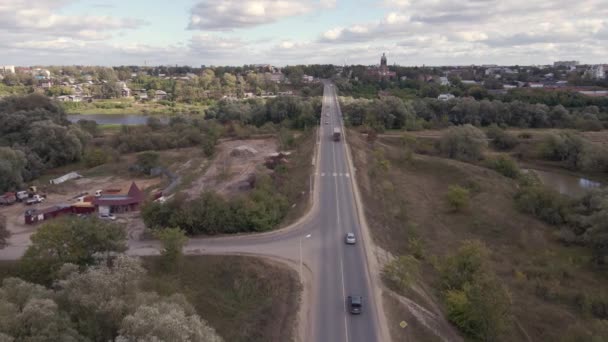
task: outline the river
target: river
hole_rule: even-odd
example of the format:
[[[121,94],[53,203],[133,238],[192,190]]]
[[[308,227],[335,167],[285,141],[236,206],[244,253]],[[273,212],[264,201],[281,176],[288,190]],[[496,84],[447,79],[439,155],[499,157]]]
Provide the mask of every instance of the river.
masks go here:
[[[539,178],[543,184],[563,194],[573,197],[579,197],[585,195],[590,190],[602,187],[602,183],[594,181],[584,178],[556,172],[538,170],[534,169],[524,170],[524,172],[533,171]]]
[[[126,114],[89,114],[85,115],[81,114],[69,114],[67,116],[68,120],[75,123],[80,120],[92,120],[96,122],[101,125],[113,124],[114,125],[143,125],[147,123],[148,118],[152,116],[148,115]],[[164,123],[168,123],[168,118],[163,116],[153,116],[160,119]]]

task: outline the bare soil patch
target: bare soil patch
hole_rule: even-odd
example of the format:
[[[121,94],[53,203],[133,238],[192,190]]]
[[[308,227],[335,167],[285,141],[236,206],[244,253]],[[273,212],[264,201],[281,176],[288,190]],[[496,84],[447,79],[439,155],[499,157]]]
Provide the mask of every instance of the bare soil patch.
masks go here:
[[[192,181],[191,185],[184,191],[192,198],[205,191],[213,191],[228,197],[243,191],[249,189],[249,180],[255,173],[258,167],[262,167],[266,158],[271,154],[277,152],[278,145],[276,139],[251,139],[247,140],[229,140],[221,142],[217,147],[217,151],[215,156],[203,174]]]

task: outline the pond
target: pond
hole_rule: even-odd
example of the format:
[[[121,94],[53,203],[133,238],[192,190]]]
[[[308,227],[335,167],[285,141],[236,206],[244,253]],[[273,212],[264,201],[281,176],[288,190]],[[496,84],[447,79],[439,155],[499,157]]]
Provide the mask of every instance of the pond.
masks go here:
[[[70,114],[66,116],[70,122],[76,122],[80,120],[92,120],[96,122],[101,125],[113,124],[120,125],[145,125],[150,115],[124,114],[89,114],[85,115],[81,114]],[[164,123],[168,123],[168,118],[161,116],[153,116],[160,119]]]
[[[537,175],[543,184],[563,194],[573,197],[579,197],[584,195],[590,190],[602,187],[602,183],[583,178],[561,173],[532,169],[522,171],[527,172],[532,171]]]

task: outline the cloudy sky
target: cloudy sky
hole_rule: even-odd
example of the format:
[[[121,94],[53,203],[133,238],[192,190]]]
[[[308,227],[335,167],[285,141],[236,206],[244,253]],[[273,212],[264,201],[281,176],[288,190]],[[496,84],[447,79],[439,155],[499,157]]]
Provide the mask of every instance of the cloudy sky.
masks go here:
[[[191,65],[236,65],[262,63],[281,65],[321,63],[376,64],[382,52],[386,52],[390,63],[406,65],[529,64],[546,64],[556,60],[575,59],[585,63],[608,63],[608,0],[270,0],[0,0],[0,65],[67,64],[90,65],[170,64]]]

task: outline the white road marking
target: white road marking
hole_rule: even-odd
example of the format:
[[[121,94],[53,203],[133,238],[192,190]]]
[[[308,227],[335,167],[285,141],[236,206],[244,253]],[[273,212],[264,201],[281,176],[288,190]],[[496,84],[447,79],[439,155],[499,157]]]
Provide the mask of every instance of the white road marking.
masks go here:
[[[321,173],[321,176],[324,177],[325,175],[325,173]]]
[[[345,175],[348,179],[350,177],[349,173],[345,173]]]
[[[337,173],[334,172],[333,175],[335,178],[337,175]]]

